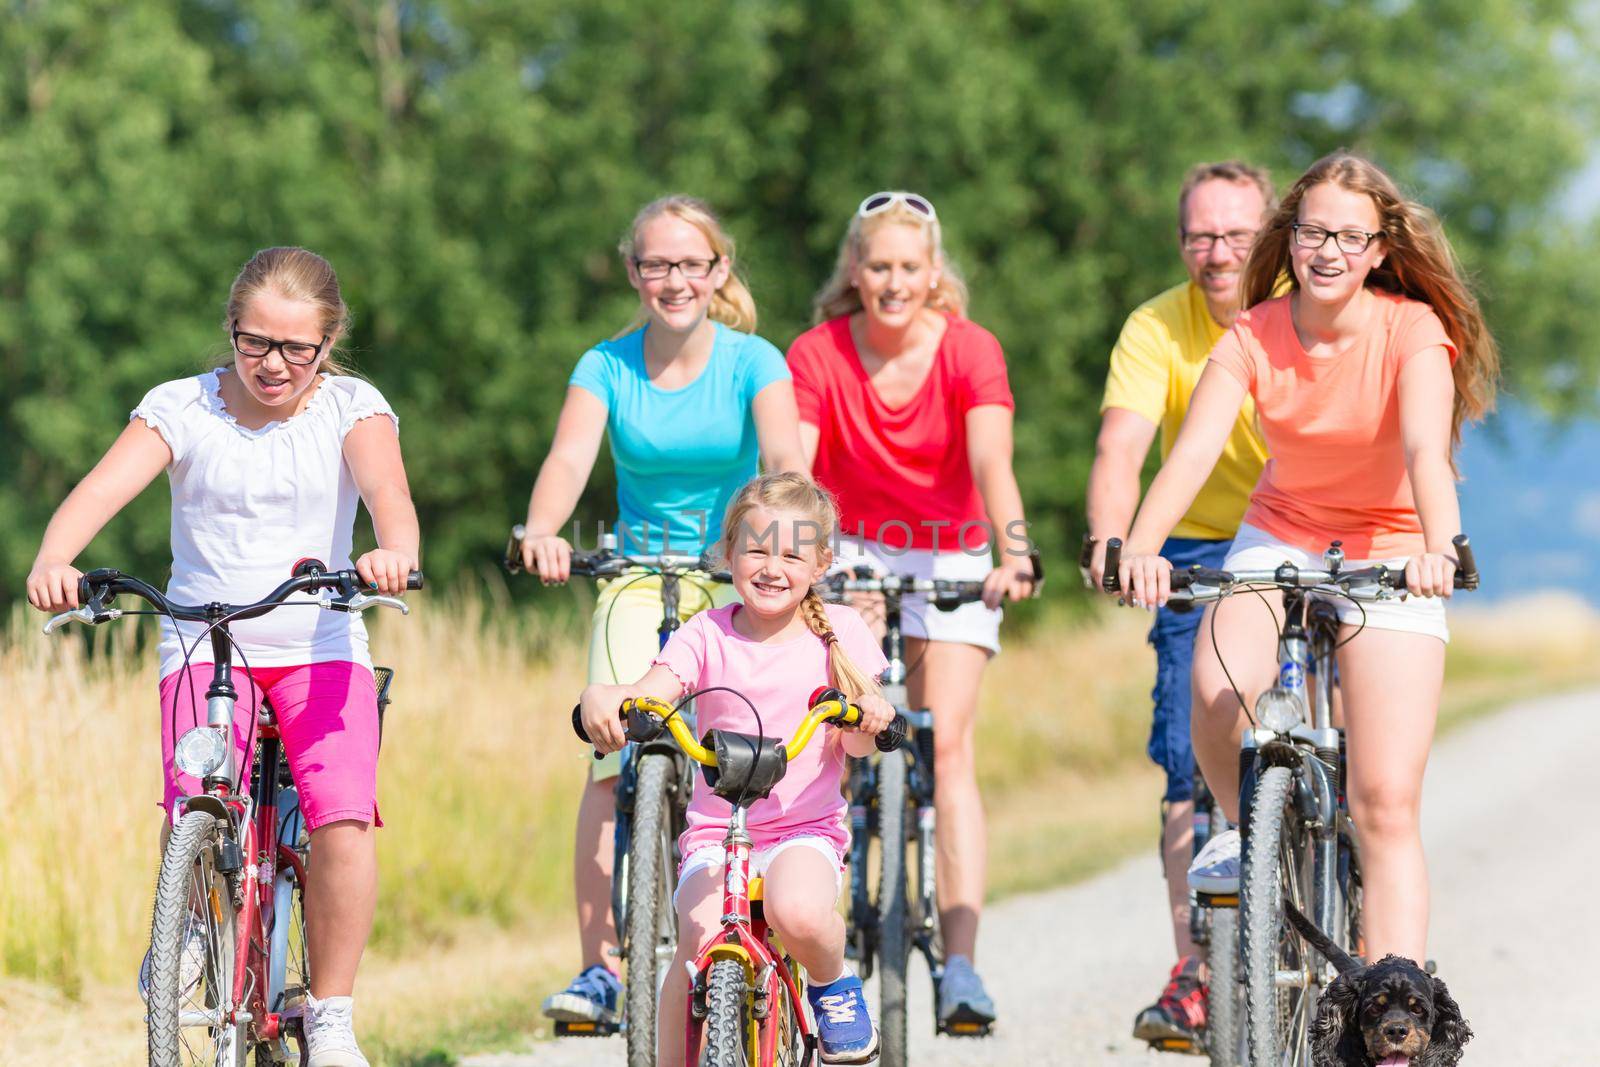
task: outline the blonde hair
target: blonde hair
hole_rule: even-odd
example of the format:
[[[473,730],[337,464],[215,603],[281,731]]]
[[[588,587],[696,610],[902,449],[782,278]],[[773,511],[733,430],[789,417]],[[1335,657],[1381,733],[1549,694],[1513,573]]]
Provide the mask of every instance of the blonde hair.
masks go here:
[[[838,521],[837,507],[831,493],[805,476],[795,472],[761,474],[744,485],[729,504],[724,521],[721,546],[725,560],[731,560],[750,512],[758,507],[770,510],[797,513],[814,524],[815,546],[823,563],[831,561],[831,545]],[[879,691],[876,682],[853,662],[840,644],[828,618],[823,601],[814,588],[807,591],[800,610],[808,629],[824,643],[827,655],[829,683],[853,700]]]
[[[896,202],[885,210],[865,218],[858,213],[853,215],[840,246],[834,271],[813,300],[814,321],[819,323],[863,310],[863,303],[850,275],[864,254],[867,238],[889,224],[911,225],[926,233],[931,260],[939,265],[940,275],[936,287],[929,292],[926,306],[964,318],[969,300],[968,287],[956,265],[945,255],[942,239],[942,229],[937,220],[921,213],[901,202]]]
[[[1366,285],[1428,304],[1439,317],[1458,354],[1453,369],[1455,388],[1451,433],[1452,451],[1459,444],[1464,421],[1477,421],[1494,408],[1501,363],[1498,348],[1436,215],[1424,206],[1404,197],[1392,179],[1372,162],[1341,150],[1316,161],[1291,187],[1253,246],[1245,268],[1243,292],[1245,307],[1272,297],[1286,276],[1290,293],[1300,286],[1291,266],[1292,226],[1298,219],[1298,209],[1308,190],[1324,181],[1369,197],[1375,205],[1386,250],[1385,260],[1368,274]]]
[[[287,300],[312,304],[319,312],[319,328],[329,339],[320,369],[335,374],[349,374],[350,370],[341,361],[337,347],[351,325],[351,314],[342,297],[337,276],[329,262],[318,254],[300,247],[272,247],[256,252],[242,268],[232,284],[225,310],[224,329],[231,333],[227,357],[219,359],[220,366],[232,361],[231,332],[257,295],[269,291]]]
[[[752,295],[738,270],[735,256],[736,244],[707,203],[699,198],[683,195],[670,195],[650,202],[640,209],[618,247],[625,264],[632,266],[640,232],[644,225],[660,215],[670,215],[695,227],[704,235],[714,255],[727,261],[728,279],[712,294],[708,317],[743,333],[754,333],[757,325],[757,309]],[[632,332],[648,322],[648,314],[642,307],[634,320],[618,337]]]

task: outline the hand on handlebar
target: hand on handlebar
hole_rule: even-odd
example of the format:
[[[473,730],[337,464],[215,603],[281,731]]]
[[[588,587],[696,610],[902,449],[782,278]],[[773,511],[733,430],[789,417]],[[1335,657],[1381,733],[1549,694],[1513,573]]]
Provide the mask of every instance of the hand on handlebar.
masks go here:
[[[1441,553],[1426,553],[1411,558],[1406,562],[1405,573],[1407,591],[1412,595],[1422,597],[1450,597],[1454,591],[1459,564],[1455,558]]]
[[[354,568],[364,581],[375,587],[381,596],[400,596],[407,590],[409,574],[418,568],[418,561],[413,557],[398,551],[382,549],[375,549],[364,554],[355,561]]]
[[[1123,555],[1118,570],[1119,587],[1129,605],[1152,611],[1166,604],[1171,596],[1171,584],[1172,564],[1161,555]]]
[[[990,571],[983,583],[983,603],[991,609],[999,608],[1004,600],[1016,601],[1030,598],[1035,592],[1035,578],[1026,560],[1018,561],[1007,560]]]
[[[619,715],[619,709],[625,699],[635,695],[631,686],[596,684],[587,685],[581,694],[579,708],[583,731],[598,754],[606,754],[620,750],[626,744],[625,722]]]
[[[82,572],[69,563],[39,563],[34,566],[26,581],[27,597],[31,605],[38,610],[53,614],[80,608],[78,592]]]
[[[521,551],[523,570],[537,574],[545,585],[566,583],[571,576],[572,547],[564,538],[554,534],[530,535],[521,540]]]

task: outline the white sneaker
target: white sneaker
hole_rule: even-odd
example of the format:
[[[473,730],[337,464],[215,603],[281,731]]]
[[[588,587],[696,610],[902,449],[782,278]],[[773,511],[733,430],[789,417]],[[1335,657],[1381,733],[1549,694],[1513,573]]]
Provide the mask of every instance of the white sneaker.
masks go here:
[[[1229,829],[1210,838],[1188,868],[1187,879],[1189,887],[1199,892],[1217,895],[1239,894],[1241,875],[1241,837],[1238,829]]]
[[[208,952],[207,929],[203,918],[192,914],[186,929],[180,957],[180,1000],[194,992],[198,986],[204,973]],[[148,1004],[151,980],[151,950],[147,950],[139,968],[137,983],[140,996]]]
[[[370,1067],[355,1041],[352,1024],[353,999],[349,997],[334,997],[318,1000],[308,992],[306,1000],[305,1031],[309,1054],[308,1067]]]

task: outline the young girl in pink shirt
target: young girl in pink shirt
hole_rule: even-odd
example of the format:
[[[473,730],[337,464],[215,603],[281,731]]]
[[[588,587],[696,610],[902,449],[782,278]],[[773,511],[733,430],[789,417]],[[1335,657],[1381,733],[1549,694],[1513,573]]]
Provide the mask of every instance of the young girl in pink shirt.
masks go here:
[[[787,738],[806,717],[811,693],[825,683],[843,690],[864,712],[858,730],[830,727],[789,762],[787,773],[770,795],[749,807],[748,828],[753,840],[752,873],[766,876],[765,915],[794,959],[805,968],[824,1063],[863,1063],[877,1055],[877,1032],[867,1012],[860,980],[844,968],[845,925],[836,908],[849,836],[840,785],[847,756],[864,756],[875,750],[874,738],[894,717],[871,677],[887,665],[872,632],[850,607],[824,604],[812,588],[829,567],[837,513],[827,492],[797,473],[764,474],[746,485],[727,509],[721,544],[742,602],[693,616],[669,641],[646,674],[634,685],[590,685],[581,697],[584,727],[600,752],[617,751],[625,741],[617,710],[626,697],[649,696],[673,703],[685,694],[720,686],[739,692],[760,711],[763,733]],[[658,1063],[681,1063],[687,982],[686,967],[720,919],[722,844],[733,810],[697,777],[679,849],[684,858],[675,899],[679,925],[678,952],[663,986],[658,1014]],[[745,701],[728,692],[709,692],[694,698],[698,729],[753,730],[757,726]]]
[[[1380,561],[1405,566],[1407,600],[1359,605],[1336,601],[1342,626],[1338,657],[1349,760],[1348,795],[1361,846],[1365,945],[1371,960],[1392,953],[1423,961],[1428,917],[1428,881],[1419,828],[1423,775],[1437,717],[1447,637],[1442,599],[1451,596],[1456,561],[1451,541],[1461,531],[1451,454],[1465,420],[1479,417],[1492,406],[1498,372],[1498,351],[1436,219],[1422,206],[1405,199],[1390,178],[1366,159],[1338,153],[1317,162],[1294,184],[1257,240],[1245,269],[1245,311],[1211,353],[1175,446],[1155,479],[1128,538],[1120,578],[1133,603],[1152,608],[1168,599],[1171,565],[1156,552],[1209,473],[1246,395],[1252,395],[1271,458],[1259,480],[1224,569],[1269,569],[1286,561],[1315,567],[1332,540],[1341,540],[1352,567]],[[1193,735],[1196,758],[1230,818],[1237,818],[1239,737],[1246,724],[1239,697],[1250,706],[1275,677],[1277,621],[1255,597],[1237,597],[1208,607],[1193,661]],[[1190,885],[1211,892],[1238,892],[1239,834],[1233,831],[1214,836],[1189,870]],[[1283,276],[1291,282],[1287,295],[1271,297]]]

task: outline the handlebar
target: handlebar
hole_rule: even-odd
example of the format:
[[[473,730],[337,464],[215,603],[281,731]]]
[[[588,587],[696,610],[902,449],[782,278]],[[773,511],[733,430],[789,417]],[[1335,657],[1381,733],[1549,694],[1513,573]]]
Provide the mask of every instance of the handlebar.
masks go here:
[[[367,593],[368,585],[356,570],[329,571],[316,560],[303,560],[295,565],[293,576],[254,604],[179,605],[145,581],[106,567],[85,573],[79,580],[80,608],[54,616],[43,626],[46,635],[73,620],[93,626],[119,618],[125,613],[109,604],[118,594],[128,594],[146,600],[163,614],[177,620],[206,623],[222,618],[235,621],[260,617],[286,602],[291,595],[302,592],[334,591],[337,596],[319,603],[323,609],[357,613],[376,606],[392,607],[408,615],[410,607],[398,598]],[[424,589],[424,575],[418,570],[408,574],[407,590]]]
[[[1174,570],[1170,576],[1171,602],[1194,603],[1218,600],[1248,586],[1275,585],[1281,588],[1311,589],[1332,587],[1343,594],[1359,600],[1385,600],[1406,592],[1405,568],[1381,564],[1346,571],[1336,564],[1331,568],[1300,568],[1286,562],[1273,570],[1239,571],[1233,572],[1196,566],[1183,570]],[[1453,588],[1471,591],[1479,587],[1480,577],[1467,535],[1459,533],[1451,540],[1458,556]],[[1120,558],[1123,542],[1118,537],[1107,540],[1106,556],[1102,587],[1106,593],[1120,592]],[[1339,541],[1335,541],[1329,551],[1342,559]]]
[[[863,564],[848,572],[840,571],[826,576],[817,584],[824,590],[840,597],[849,592],[865,592],[898,595],[922,594],[928,596],[935,609],[949,611],[967,603],[978,602],[983,598],[984,585],[983,581],[943,579],[930,579],[899,575],[876,576],[868,565]]]
[[[573,575],[596,578],[616,577],[633,568],[640,568],[667,573],[680,574],[691,571],[705,572],[714,582],[731,582],[731,577],[726,570],[715,569],[706,555],[670,554],[651,554],[645,555],[620,553],[609,547],[602,547],[598,552],[572,551],[570,570]],[[512,528],[502,563],[505,570],[511,574],[524,573],[522,545],[527,536],[526,526],[519,524]]]
[[[716,755],[694,737],[687,722],[671,705],[651,697],[625,699],[619,710],[619,718],[628,721],[627,737],[636,742],[654,740],[664,725],[688,756],[704,766],[716,767]],[[863,712],[835,689],[823,689],[814,694],[812,707],[801,725],[784,746],[789,758],[796,756],[806,747],[820,725],[830,722],[848,729],[859,724]],[[906,722],[898,713],[892,723],[875,738],[879,751],[889,752],[900,748],[905,740]],[[593,743],[582,725],[581,706],[575,706],[572,713],[572,726],[579,739],[586,743]]]

